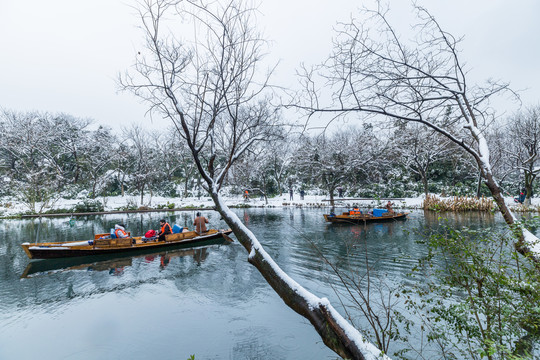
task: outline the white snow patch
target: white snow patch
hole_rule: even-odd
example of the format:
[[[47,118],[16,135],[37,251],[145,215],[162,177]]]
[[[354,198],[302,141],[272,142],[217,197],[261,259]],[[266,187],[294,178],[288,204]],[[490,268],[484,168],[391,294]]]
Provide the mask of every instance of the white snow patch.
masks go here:
[[[65,243],[60,246],[66,247],[77,246],[85,246],[89,245],[89,241],[82,241],[78,242],[75,242]]]
[[[540,239],[529,231],[525,229],[523,229],[524,240],[526,244],[527,244],[530,251],[537,256],[540,254]]]
[[[68,250],[64,247],[55,247],[37,246],[33,246],[28,248],[30,249],[28,250]]]

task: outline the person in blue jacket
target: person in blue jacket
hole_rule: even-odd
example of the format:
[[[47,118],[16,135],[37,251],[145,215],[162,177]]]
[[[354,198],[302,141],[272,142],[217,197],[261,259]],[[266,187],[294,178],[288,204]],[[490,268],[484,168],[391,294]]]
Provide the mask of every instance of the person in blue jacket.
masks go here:
[[[524,203],[526,196],[526,190],[527,189],[523,188],[520,193],[520,195],[516,198],[514,198],[514,201],[519,203],[522,204]]]

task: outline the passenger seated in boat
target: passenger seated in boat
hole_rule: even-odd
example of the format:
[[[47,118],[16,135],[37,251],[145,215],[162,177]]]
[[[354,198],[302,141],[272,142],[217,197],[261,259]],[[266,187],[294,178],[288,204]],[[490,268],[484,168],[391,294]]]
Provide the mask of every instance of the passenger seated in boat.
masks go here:
[[[127,232],[125,230],[125,225],[123,224],[116,224],[114,233],[117,239],[118,238],[126,238],[129,236]]]
[[[386,204],[386,208],[387,210],[389,215],[393,215],[394,214],[394,210],[393,210],[391,201],[388,201],[387,206]]]
[[[362,214],[362,213],[356,205],[352,210],[349,211],[349,215],[358,215]]]
[[[165,241],[165,236],[168,234],[172,234],[172,229],[170,225],[163,219],[161,219],[160,222],[160,226],[161,226],[160,230],[158,234],[158,241]]]
[[[209,223],[208,219],[203,216],[202,216],[200,212],[197,212],[196,217],[193,224],[196,228],[195,227],[195,231],[199,234],[206,232],[207,232],[206,226],[205,224]]]

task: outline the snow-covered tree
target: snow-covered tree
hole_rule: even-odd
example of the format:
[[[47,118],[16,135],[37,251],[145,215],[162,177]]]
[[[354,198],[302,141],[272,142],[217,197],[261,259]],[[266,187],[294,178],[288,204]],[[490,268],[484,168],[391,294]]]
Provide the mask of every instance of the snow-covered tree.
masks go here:
[[[433,165],[439,161],[447,158],[452,153],[454,149],[449,146],[449,141],[434,130],[425,127],[415,123],[411,124],[404,124],[395,131],[393,144],[399,153],[397,157],[398,161],[415,175],[419,176],[422,182],[424,190],[424,193],[427,197],[429,190],[428,182],[430,174],[430,170]]]
[[[533,183],[540,172],[540,106],[536,106],[524,110],[517,113],[510,118],[506,130],[505,134],[510,140],[508,145],[507,154],[514,169],[524,174],[524,187],[526,190],[526,196],[525,205],[530,205],[533,189]]]
[[[283,194],[284,183],[288,172],[290,170],[291,162],[298,148],[299,144],[293,136],[289,134],[283,134],[281,138],[276,140],[271,147],[266,148],[268,164],[271,176],[276,183],[279,194],[281,197]]]
[[[350,128],[344,129],[333,134],[324,133],[318,136],[304,137],[303,141],[296,152],[293,165],[298,171],[302,178],[315,180],[317,184],[327,191],[332,205],[334,204],[334,196],[338,187],[344,184],[353,182],[360,174],[367,178],[372,178],[377,172],[377,167],[382,166],[385,158],[384,154],[385,148],[382,141],[375,137],[370,126],[362,129]],[[375,159],[379,160],[375,167]]]
[[[128,181],[131,170],[135,162],[135,156],[131,156],[131,150],[127,141],[124,138],[118,145],[111,164],[111,168],[114,172],[114,175],[118,184],[119,184],[122,198],[125,194],[126,182]]]
[[[90,119],[79,118],[66,114],[58,114],[60,115],[49,116],[49,121],[50,125],[54,130],[50,135],[49,148],[48,152],[59,170],[63,175],[64,180],[62,185],[83,183],[80,159],[84,152],[83,148],[87,142],[86,134],[89,130],[88,127],[94,122]]]
[[[89,180],[91,188],[90,194],[93,199],[102,191],[107,181],[106,173],[114,159],[118,148],[118,141],[109,128],[100,126],[95,131],[85,131],[84,144],[79,149],[78,158],[78,162]]]
[[[249,253],[248,259],[289,306],[310,321],[328,346],[343,357],[363,359],[378,352],[373,345],[365,344],[362,337],[326,300],[313,295],[284,273],[265,250],[255,236],[223,202],[220,189],[230,169],[255,143],[274,140],[281,121],[279,114],[270,104],[271,90],[268,85],[269,73],[261,68],[267,44],[255,28],[255,9],[248,3],[235,0],[224,2],[146,0],[140,3],[139,12],[145,34],[146,46],[136,61],[133,73],[126,75],[121,81],[123,87],[146,101],[152,110],[169,119],[187,144],[205,187],[215,203],[216,209],[234,232],[239,241]],[[177,23],[169,22],[177,13],[188,26],[175,34],[166,31],[177,28]],[[195,37],[187,39],[190,34]]]
[[[145,190],[150,191],[150,197],[152,197],[152,188],[153,182],[157,179],[166,177],[166,172],[165,165],[161,162],[157,152],[154,148],[152,139],[148,133],[140,126],[135,124],[125,131],[127,144],[129,144],[131,163],[132,164],[129,175],[130,182],[138,192],[140,197],[140,204],[144,206],[144,198]]]
[[[418,20],[415,37],[408,43],[400,37],[396,28],[391,25],[386,9],[379,2],[377,10],[365,10],[360,16],[338,26],[333,53],[322,65],[313,69],[305,69],[303,80],[306,92],[304,103],[297,106],[311,114],[332,112],[345,116],[350,114],[365,115],[367,120],[375,118],[418,123],[435,130],[460,147],[474,159],[485,183],[507,224],[513,227],[517,220],[505,202],[498,182],[491,167],[489,147],[484,133],[493,117],[489,101],[492,96],[509,90],[508,84],[490,81],[484,86],[473,86],[468,82],[467,71],[461,61],[458,48],[460,41],[443,29],[433,16],[423,7],[414,5]],[[527,231],[522,229],[522,234],[516,244],[521,253],[529,255],[536,260],[540,261],[540,245],[537,238]],[[329,102],[319,98],[321,87],[332,88],[332,98]]]
[[[162,134],[158,134],[153,137],[154,148],[157,152],[158,161],[160,165],[160,170],[163,174],[165,179],[170,182],[172,181],[176,174],[182,166],[181,162],[182,156],[180,152],[182,148],[178,146],[175,140],[175,129],[171,129]]]
[[[248,152],[237,162],[232,170],[234,174],[234,185],[240,189],[247,189],[252,195],[259,195],[264,198],[266,203],[268,203],[269,188],[273,181],[272,162],[273,150],[274,146],[264,146],[254,147]]]
[[[60,165],[55,160],[54,152],[51,151],[57,129],[51,126],[50,115],[46,113],[42,114],[36,112],[20,113],[9,111],[3,111],[1,115],[4,133],[0,140],[0,147],[4,155],[9,160],[5,164],[10,181],[13,190],[32,212],[42,212],[57,195],[59,186],[64,180]]]

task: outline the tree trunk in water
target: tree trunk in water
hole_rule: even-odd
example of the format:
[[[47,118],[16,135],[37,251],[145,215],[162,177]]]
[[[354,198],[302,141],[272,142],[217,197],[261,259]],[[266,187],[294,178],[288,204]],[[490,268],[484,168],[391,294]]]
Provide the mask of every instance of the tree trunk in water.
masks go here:
[[[300,294],[307,292],[304,288],[299,289],[285,279],[281,270],[266,258],[264,249],[254,247],[254,242],[250,239],[253,235],[225,205],[217,194],[213,193],[211,195],[216,205],[216,209],[234,232],[239,241],[249,253],[248,261],[255,266],[274,290],[290,308],[310,321],[326,345],[343,358],[365,360],[366,356],[356,342],[348,336],[348,330],[342,327],[342,322],[334,316],[333,309],[330,304],[319,302],[308,301],[306,297]],[[308,293],[313,297],[318,299],[314,294]],[[365,351],[366,344],[363,344],[363,351]]]

